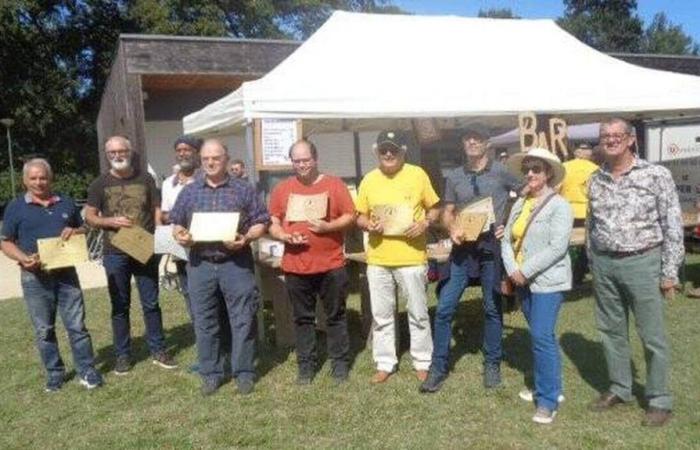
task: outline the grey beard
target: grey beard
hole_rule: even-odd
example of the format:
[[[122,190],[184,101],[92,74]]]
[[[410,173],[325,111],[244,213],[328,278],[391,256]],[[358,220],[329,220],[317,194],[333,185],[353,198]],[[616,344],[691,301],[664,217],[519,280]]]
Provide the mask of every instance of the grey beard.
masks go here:
[[[109,162],[112,169],[119,171],[127,169],[131,166],[131,161],[130,159],[126,159],[122,161],[116,161],[110,160]]]
[[[190,173],[195,169],[195,165],[193,160],[188,159],[184,159],[179,162],[180,170],[181,171],[185,173]]]

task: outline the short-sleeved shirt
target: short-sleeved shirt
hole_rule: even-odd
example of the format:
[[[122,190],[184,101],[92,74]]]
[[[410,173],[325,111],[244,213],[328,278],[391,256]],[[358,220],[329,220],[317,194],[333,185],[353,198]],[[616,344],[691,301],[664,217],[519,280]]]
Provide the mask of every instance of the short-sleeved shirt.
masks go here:
[[[38,250],[36,240],[44,238],[50,238],[59,236],[65,227],[77,228],[83,224],[80,209],[72,198],[59,194],[53,194],[47,207],[32,201],[31,194],[27,193],[10,202],[5,211],[2,231],[0,239],[13,241],[25,254],[35,254]]]
[[[574,219],[586,219],[588,203],[588,183],[591,176],[599,168],[596,164],[588,160],[577,158],[563,163],[566,173],[560,189],[560,194],[571,204],[574,214]]]
[[[424,170],[417,166],[409,164],[404,164],[400,171],[392,176],[387,176],[379,169],[374,169],[365,176],[360,184],[357,198],[355,203],[357,211],[362,214],[369,215],[373,207],[381,205],[408,205],[414,210],[414,221],[424,220],[426,210],[436,205],[440,200]],[[367,251],[367,264],[386,266],[405,266],[425,264],[427,260],[426,247],[426,236],[422,235],[412,239],[402,236],[383,236],[371,232],[369,239],[369,247]]]
[[[136,172],[129,178],[117,178],[109,172],[100,176],[92,182],[88,190],[88,205],[100,211],[103,217],[113,217],[124,216],[132,220],[134,224],[139,226],[152,233],[155,228],[155,219],[154,215],[155,209],[160,203],[160,196],[153,178],[147,173]],[[103,253],[123,253],[109,244],[117,230],[106,229],[104,235]]]
[[[309,222],[305,221],[297,222],[290,222],[286,219],[285,215],[290,194],[311,195],[328,193],[327,216],[323,219],[330,222],[345,214],[354,214],[354,204],[347,188],[340,178],[324,174],[321,179],[311,185],[302,184],[296,177],[291,177],[279,183],[271,193],[269,205],[270,215],[279,219],[285,232],[289,233],[298,232],[308,237],[308,244],[302,245],[286,245],[281,266],[283,271],[298,274],[313,274],[326,272],[343,266],[345,262],[343,249],[344,235],[343,231],[319,234],[314,233],[309,230]]]
[[[223,183],[213,187],[208,184],[204,176],[198,176],[195,181],[185,186],[178,197],[173,208],[170,212],[169,218],[172,223],[189,228],[193,213],[198,212],[240,212],[240,218],[238,228],[239,234],[245,234],[252,225],[269,223],[269,215],[264,205],[259,199],[253,186],[246,182],[229,176]],[[231,252],[221,243],[197,243],[192,246],[190,253],[190,263],[197,264],[200,259],[222,259],[232,256]]]
[[[445,204],[454,204],[458,210],[470,203],[484,197],[492,197],[496,224],[501,226],[505,222],[505,211],[511,191],[518,191],[522,183],[517,177],[509,172],[504,165],[497,161],[490,160],[481,171],[473,171],[466,166],[458,167],[448,173],[443,199]]]

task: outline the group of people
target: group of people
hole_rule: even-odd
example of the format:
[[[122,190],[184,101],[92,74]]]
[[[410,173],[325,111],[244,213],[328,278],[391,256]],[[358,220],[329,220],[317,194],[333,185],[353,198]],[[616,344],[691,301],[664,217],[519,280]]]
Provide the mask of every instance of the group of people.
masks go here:
[[[349,281],[345,270],[344,233],[355,225],[367,233],[366,258],[372,317],[372,355],[376,368],[370,383],[387,383],[398,370],[395,311],[398,291],[406,299],[412,364],[422,394],[438,392],[449,376],[453,318],[466,287],[479,283],[483,301],[483,384],[487,390],[501,385],[503,315],[501,298],[512,288],[521,301],[532,339],[534,386],[520,392],[521,399],[535,403],[533,422],[551,424],[563,400],[560,353],[555,329],[564,294],[572,285],[572,270],[568,250],[573,225],[581,213],[557,192],[567,170],[556,155],[540,147],[511,156],[504,164],[488,156],[488,133],[473,127],[461,136],[465,164],[449,173],[441,200],[423,168],[406,162],[408,135],[401,131],[382,131],[374,145],[379,166],[364,176],[354,202],[342,179],[319,171],[317,147],[305,138],[293,144],[288,152],[295,174],[273,187],[267,208],[249,181],[229,174],[229,153],[222,141],[184,136],[175,142],[175,158],[180,170],[164,181],[161,200],[152,178],[131,165],[133,152],[128,138],[110,137],[103,148],[111,169],[96,179],[89,188],[86,221],[90,226],[105,229],[104,262],[111,302],[116,374],[126,375],[131,367],[130,316],[130,280],[136,279],[146,327],[146,340],[155,364],[168,370],[178,366],[166,350],[161,312],[158,302],[158,255],[144,265],[109,244],[112,236],[122,227],[141,226],[151,233],[158,224],[172,224],[175,241],[189,249],[188,261],[176,261],[195,335],[202,395],[212,395],[231,376],[240,394],[252,393],[255,382],[256,314],[260,304],[250,243],[267,233],[285,244],[281,265],[293,311],[298,370],[297,384],[311,384],[318,371],[315,319],[317,297],[325,310],[330,375],[337,384],[348,380],[351,367],[346,308]],[[663,321],[664,295],[673,291],[684,254],[680,206],[672,178],[666,169],[646,162],[634,153],[635,134],[629,123],[615,117],[600,124],[600,140],[605,162],[587,181],[586,252],[591,265],[596,303],[595,316],[602,340],[610,380],[609,389],[591,404],[592,411],[603,411],[632,400],[632,378],[628,330],[629,313],[633,311],[647,360],[645,426],[663,426],[672,416],[672,401],[668,386],[669,356]],[[83,299],[75,269],[42,270],[35,240],[85,232],[76,202],[51,190],[52,169],[44,159],[32,159],[24,165],[25,195],[14,200],[6,209],[2,231],[2,250],[22,266],[22,285],[42,361],[47,372],[46,391],[58,391],[66,378],[54,331],[56,310],[66,326],[80,383],[91,389],[104,382],[95,367],[91,339],[85,325]],[[442,226],[452,240],[448,279],[442,281],[432,328],[428,309],[426,230]],[[233,241],[196,243],[188,230],[193,214],[202,212],[240,212],[240,224]],[[483,197],[491,197],[495,222],[475,240],[468,240],[456,217],[464,206]],[[324,218],[301,220],[286,215],[291,197],[326,195],[327,201]],[[384,224],[374,213],[376,207],[399,204],[412,210],[412,223],[401,233],[385,233]],[[513,205],[509,198],[512,191],[522,193]]]

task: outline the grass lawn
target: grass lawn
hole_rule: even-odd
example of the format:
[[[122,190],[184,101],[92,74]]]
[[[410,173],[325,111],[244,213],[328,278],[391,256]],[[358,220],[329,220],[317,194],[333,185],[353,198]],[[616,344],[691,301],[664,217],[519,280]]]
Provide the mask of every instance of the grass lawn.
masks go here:
[[[481,386],[481,321],[479,291],[471,289],[460,307],[455,326],[454,369],[442,390],[434,395],[420,395],[407,350],[406,318],[402,313],[401,370],[384,385],[374,386],[367,383],[373,372],[370,352],[359,335],[359,298],[355,295],[350,298],[350,325],[353,338],[354,366],[349,383],[336,388],[329,379],[327,362],[310,387],[295,386],[295,354],[264,343],[258,347],[259,382],[253,395],[240,397],[231,382],[210,398],[201,398],[198,379],[185,370],[196,358],[193,336],[181,297],[169,291],[161,295],[167,342],[182,367],[172,372],[159,369],[148,359],[138,299],[133,306],[134,353],[138,361],[129,376],[117,377],[111,373],[113,362],[108,298],[104,288],[86,292],[88,326],[91,331],[100,369],[106,376],[106,387],[87,393],[73,378],[58,394],[43,393],[44,380],[25,307],[21,298],[0,302],[0,425],[0,448],[207,448],[252,447],[287,448],[317,447],[328,448],[424,448],[687,448],[700,447],[700,366],[698,328],[700,301],[679,296],[667,308],[667,329],[672,348],[672,389],[675,396],[675,418],[666,428],[651,430],[639,426],[644,412],[638,403],[600,414],[588,412],[585,405],[606,387],[606,369],[593,315],[593,301],[590,289],[570,294],[561,311],[558,329],[562,350],[565,401],[553,426],[539,426],[531,422],[533,407],[516,396],[531,368],[527,327],[520,312],[506,315],[504,341],[507,356],[503,366],[504,388],[487,392]],[[632,329],[634,347],[635,393],[641,403],[645,370],[644,359],[636,333]],[[700,255],[690,257],[689,278],[700,281]],[[59,323],[58,329],[64,361],[72,365],[64,330]],[[266,312],[267,338],[273,336],[271,317]]]

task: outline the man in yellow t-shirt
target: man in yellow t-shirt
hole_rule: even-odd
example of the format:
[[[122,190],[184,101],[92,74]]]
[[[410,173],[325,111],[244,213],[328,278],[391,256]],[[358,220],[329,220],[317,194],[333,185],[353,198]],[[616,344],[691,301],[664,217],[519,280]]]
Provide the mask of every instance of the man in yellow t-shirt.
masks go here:
[[[574,227],[584,227],[587,212],[588,202],[588,182],[593,173],[598,170],[598,166],[592,161],[593,157],[593,150],[587,144],[583,144],[574,150],[574,159],[564,162],[563,165],[566,171],[566,174],[560,188],[560,194],[571,204],[574,215]],[[573,258],[573,281],[574,285],[580,285],[588,271],[588,263],[587,256],[585,251],[579,251],[577,255]]]
[[[384,383],[396,369],[398,364],[396,350],[394,313],[397,301],[396,290],[397,285],[407,299],[408,320],[411,339],[410,351],[417,377],[422,383],[427,377],[433,347],[427,303],[427,274],[426,231],[430,224],[437,221],[439,214],[437,207],[439,200],[426,173],[420,167],[404,163],[409,137],[402,131],[384,131],[379,134],[375,148],[379,163],[378,167],[367,174],[360,183],[356,206],[358,215],[357,226],[370,233],[367,251],[367,275],[373,319],[372,340],[373,356],[377,369],[371,383]],[[397,223],[391,224],[378,214],[379,209],[391,209],[396,211],[409,210],[412,214],[412,220],[407,220],[402,233],[392,230]]]

